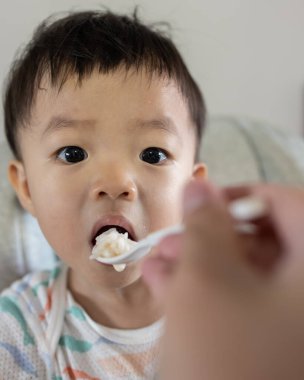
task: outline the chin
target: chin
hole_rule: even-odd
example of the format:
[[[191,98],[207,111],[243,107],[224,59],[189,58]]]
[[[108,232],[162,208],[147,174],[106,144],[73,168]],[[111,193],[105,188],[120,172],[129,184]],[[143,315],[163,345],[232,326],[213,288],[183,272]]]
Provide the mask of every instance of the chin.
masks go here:
[[[97,280],[100,285],[105,288],[126,287],[131,285],[136,282],[141,278],[141,274],[140,267],[139,263],[129,263],[123,271],[119,272],[114,269],[112,265],[99,264],[102,268],[101,267],[102,275],[100,272]]]

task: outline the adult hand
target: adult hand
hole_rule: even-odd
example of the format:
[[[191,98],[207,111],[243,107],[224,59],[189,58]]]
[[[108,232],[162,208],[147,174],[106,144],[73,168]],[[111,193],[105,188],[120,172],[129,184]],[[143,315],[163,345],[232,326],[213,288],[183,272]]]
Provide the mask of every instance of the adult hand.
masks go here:
[[[294,189],[271,185],[258,185],[219,191],[207,182],[193,182],[185,191],[186,231],[183,236],[168,238],[161,243],[155,256],[144,263],[143,270],[144,277],[157,297],[162,298],[166,306],[167,324],[164,346],[163,379],[198,379],[205,378],[209,380],[280,380],[304,378],[304,366],[302,356],[304,348],[304,228],[304,190]],[[258,196],[266,202],[268,211],[266,216],[256,221],[257,233],[250,237],[237,234],[235,227],[235,222],[229,213],[227,205],[232,199],[248,195]]]

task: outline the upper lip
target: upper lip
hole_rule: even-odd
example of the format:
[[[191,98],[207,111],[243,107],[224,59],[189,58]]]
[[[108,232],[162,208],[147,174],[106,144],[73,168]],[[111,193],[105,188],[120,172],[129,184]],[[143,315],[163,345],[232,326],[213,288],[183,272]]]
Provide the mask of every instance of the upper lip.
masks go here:
[[[104,227],[107,226],[118,226],[124,228],[128,233],[131,238],[136,241],[137,240],[135,232],[133,227],[131,223],[128,219],[121,215],[106,215],[102,217],[94,224],[94,225],[91,236],[91,242],[94,244],[95,239],[99,230]]]

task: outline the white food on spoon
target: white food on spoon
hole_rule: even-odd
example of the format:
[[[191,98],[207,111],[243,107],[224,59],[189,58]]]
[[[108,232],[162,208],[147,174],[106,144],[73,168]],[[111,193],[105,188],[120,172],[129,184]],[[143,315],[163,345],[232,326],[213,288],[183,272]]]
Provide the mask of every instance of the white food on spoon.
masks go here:
[[[117,272],[121,272],[126,268],[126,264],[114,264],[113,267]]]
[[[94,259],[99,261],[99,258],[109,258],[117,256],[126,253],[136,246],[137,242],[128,239],[128,232],[123,233],[119,233],[116,228],[112,228],[97,236],[95,245],[94,245],[90,259]],[[116,271],[120,272],[124,270],[127,264],[117,264],[113,266]]]

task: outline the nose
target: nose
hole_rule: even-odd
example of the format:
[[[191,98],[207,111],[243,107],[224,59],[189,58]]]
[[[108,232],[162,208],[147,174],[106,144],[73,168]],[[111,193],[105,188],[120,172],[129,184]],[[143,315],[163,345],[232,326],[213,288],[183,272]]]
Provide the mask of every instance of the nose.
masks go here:
[[[95,180],[92,186],[91,190],[91,194],[94,200],[107,197],[113,200],[121,199],[123,200],[132,201],[136,199],[137,195],[137,188],[134,181],[127,172],[127,171],[122,168],[118,169],[113,167],[106,173],[102,171],[99,176]]]

